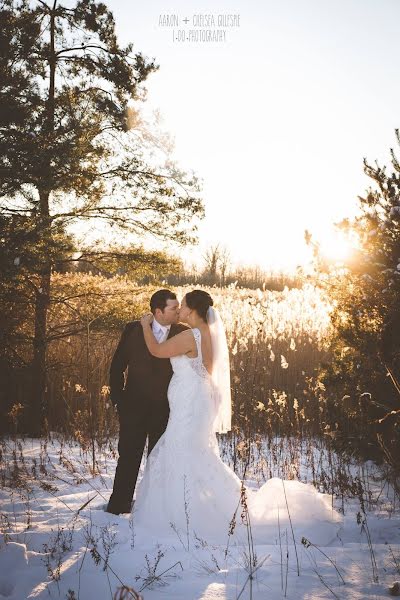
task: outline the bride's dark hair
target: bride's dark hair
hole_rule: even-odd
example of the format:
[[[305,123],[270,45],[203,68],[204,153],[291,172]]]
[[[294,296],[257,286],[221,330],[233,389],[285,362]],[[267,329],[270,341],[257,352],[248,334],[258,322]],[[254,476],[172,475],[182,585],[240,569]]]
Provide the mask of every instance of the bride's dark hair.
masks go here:
[[[211,296],[206,291],[196,289],[192,291],[187,293],[185,297],[187,306],[191,309],[196,311],[200,317],[207,323],[207,311],[210,306],[213,306],[213,300]]]

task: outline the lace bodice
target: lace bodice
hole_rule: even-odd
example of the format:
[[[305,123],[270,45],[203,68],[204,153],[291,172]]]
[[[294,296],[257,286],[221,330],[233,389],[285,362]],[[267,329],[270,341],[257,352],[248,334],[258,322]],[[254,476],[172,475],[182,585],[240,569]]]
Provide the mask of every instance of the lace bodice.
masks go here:
[[[210,376],[206,368],[203,363],[202,351],[201,346],[201,333],[198,328],[194,328],[190,331],[192,331],[196,344],[197,350],[197,357],[190,357],[186,355],[177,356],[170,359],[174,373],[179,374],[182,370],[187,372],[187,367],[189,367],[195,371],[198,376],[205,379],[210,378]]]

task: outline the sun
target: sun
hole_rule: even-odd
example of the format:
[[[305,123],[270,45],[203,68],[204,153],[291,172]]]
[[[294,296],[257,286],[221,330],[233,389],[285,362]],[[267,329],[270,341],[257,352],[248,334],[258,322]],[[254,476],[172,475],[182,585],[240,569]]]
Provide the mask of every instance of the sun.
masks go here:
[[[323,258],[333,263],[343,263],[348,261],[354,253],[355,249],[355,245],[354,240],[352,240],[344,233],[338,230],[334,230],[325,233],[320,242],[320,252]]]

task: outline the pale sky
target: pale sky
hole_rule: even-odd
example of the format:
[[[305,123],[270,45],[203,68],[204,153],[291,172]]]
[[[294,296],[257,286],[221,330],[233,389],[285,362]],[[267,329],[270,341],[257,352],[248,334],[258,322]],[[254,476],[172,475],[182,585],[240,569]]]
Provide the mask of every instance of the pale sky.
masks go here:
[[[165,128],[175,138],[175,155],[183,169],[192,169],[202,178],[206,217],[199,229],[201,244],[194,256],[211,244],[220,243],[227,246],[235,263],[257,263],[263,267],[293,267],[305,260],[304,229],[308,229],[318,238],[331,237],[332,223],[355,213],[358,195],[362,195],[371,182],[363,172],[362,158],[389,164],[391,146],[397,151],[394,129],[400,126],[400,84],[398,70],[400,51],[400,2],[396,0],[255,0],[249,1],[151,0],[141,3],[124,0],[109,0],[107,4],[114,14],[120,43],[134,42],[134,50],[156,59],[161,68],[147,80],[148,107],[161,110]],[[180,30],[225,29],[225,42],[173,42],[173,28],[159,26],[160,15],[178,15]],[[193,18],[199,15],[240,15],[240,27],[193,27]]]

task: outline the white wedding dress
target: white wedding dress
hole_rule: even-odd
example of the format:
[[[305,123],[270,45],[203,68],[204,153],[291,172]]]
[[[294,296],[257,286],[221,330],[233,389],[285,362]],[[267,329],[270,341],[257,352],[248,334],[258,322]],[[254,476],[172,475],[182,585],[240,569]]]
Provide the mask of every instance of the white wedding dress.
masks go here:
[[[170,414],[166,430],[148,457],[143,477],[139,484],[132,514],[132,523],[136,544],[161,543],[196,537],[214,544],[226,545],[232,519],[236,511],[236,522],[228,544],[241,543],[247,539],[246,527],[241,518],[243,507],[240,503],[241,481],[236,475],[220,458],[218,444],[213,428],[215,409],[212,397],[212,380],[202,361],[200,329],[192,329],[199,355],[194,359],[184,355],[172,358],[173,375],[168,390]],[[253,538],[257,544],[276,544],[279,538],[278,517],[281,535],[287,533],[289,545],[292,536],[288,517],[288,506],[297,544],[303,535],[316,544],[327,544],[335,538],[341,518],[332,508],[329,496],[318,493],[312,485],[272,478],[257,490],[246,489],[247,505]]]

